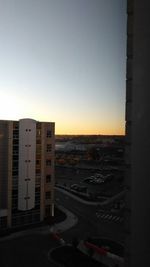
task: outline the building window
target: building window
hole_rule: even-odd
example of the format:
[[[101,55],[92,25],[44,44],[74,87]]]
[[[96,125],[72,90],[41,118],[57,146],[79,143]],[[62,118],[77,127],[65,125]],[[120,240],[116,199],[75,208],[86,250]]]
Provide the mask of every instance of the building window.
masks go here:
[[[17,162],[14,162],[13,166],[13,171],[18,171],[18,166],[14,166]]]
[[[40,192],[40,187],[36,187],[35,190],[36,194],[38,192]]]
[[[46,175],[46,183],[50,183],[51,181],[51,175]]]
[[[36,160],[36,165],[40,165],[40,160]]]
[[[17,189],[18,187],[18,179],[14,177],[13,178],[13,189]]]
[[[37,146],[36,149],[36,153],[39,154],[41,153],[41,146]]]
[[[46,205],[45,208],[45,215],[48,216],[50,215],[51,207],[50,205]]]
[[[47,152],[51,152],[52,148],[52,145],[51,144],[47,144]]]
[[[16,139],[19,137],[19,131],[17,130],[13,130],[13,138]]]
[[[13,150],[13,155],[18,155],[18,150]]]
[[[47,130],[47,137],[50,138],[51,138],[52,135],[51,130]]]
[[[18,135],[13,135],[14,140],[15,139],[18,139]]]
[[[18,197],[18,188],[14,189],[13,187],[12,193],[12,197],[13,199],[17,199]]]
[[[16,167],[18,170],[18,162],[14,161],[16,162],[13,162],[13,166],[14,170]]]
[[[41,174],[41,170],[40,169],[36,169],[36,175],[40,175]]]
[[[18,129],[19,127],[19,123],[18,122],[14,122],[13,125],[13,129]]]
[[[18,155],[13,155],[13,161],[18,161]]]
[[[25,181],[31,181],[31,179],[29,178],[25,178]]]
[[[18,145],[19,144],[19,140],[17,139],[13,139],[13,145]]]
[[[51,199],[51,192],[49,191],[48,190],[45,194],[45,198],[47,199]]]
[[[26,200],[30,199],[30,197],[28,196],[23,198]]]
[[[51,166],[51,160],[46,160],[46,164],[47,166]]]
[[[7,227],[7,217],[0,217],[0,229],[3,229]]]
[[[18,204],[18,199],[17,198],[13,198],[12,201],[12,208],[16,208]]]
[[[40,137],[41,135],[41,129],[37,129],[36,135],[38,136],[36,137]]]
[[[12,172],[13,176],[17,176],[18,174],[18,170],[13,170]]]
[[[36,177],[35,181],[36,185],[40,185],[41,177],[37,176],[39,177]]]

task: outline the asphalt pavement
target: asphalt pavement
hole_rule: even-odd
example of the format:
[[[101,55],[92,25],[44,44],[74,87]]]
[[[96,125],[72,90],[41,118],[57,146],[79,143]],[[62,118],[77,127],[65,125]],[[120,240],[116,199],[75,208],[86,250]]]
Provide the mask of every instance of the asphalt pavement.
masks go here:
[[[53,230],[60,233],[62,237],[67,243],[71,243],[74,238],[79,239],[86,239],[90,237],[102,237],[111,239],[115,241],[123,243],[124,239],[123,227],[121,225],[117,225],[111,222],[107,222],[100,219],[96,216],[97,209],[97,205],[91,205],[73,197],[69,195],[64,192],[56,190],[55,195],[56,200],[56,204],[65,212],[67,216],[64,222],[55,225]],[[50,263],[48,257],[50,249],[58,246],[58,241],[52,239],[51,236],[50,226],[42,227],[33,230],[33,229],[19,233],[14,234],[11,238],[5,239],[0,239],[0,249],[1,267],[31,267],[35,266],[38,267],[49,266],[53,267],[56,265],[54,263]]]
[[[115,241],[124,242],[124,235],[123,226],[121,225],[117,225],[114,223],[110,221],[104,221],[97,217],[96,213],[98,208],[97,206],[93,206],[83,203],[85,202],[78,201],[78,199],[73,198],[64,192],[61,191],[61,192],[57,190],[55,193],[55,197],[56,201],[57,204],[61,204],[63,206],[72,213],[78,217],[78,223],[70,229],[69,229],[63,233],[64,239],[71,241],[74,237],[78,237],[80,239],[85,239],[90,236],[101,237],[106,237],[115,240]]]

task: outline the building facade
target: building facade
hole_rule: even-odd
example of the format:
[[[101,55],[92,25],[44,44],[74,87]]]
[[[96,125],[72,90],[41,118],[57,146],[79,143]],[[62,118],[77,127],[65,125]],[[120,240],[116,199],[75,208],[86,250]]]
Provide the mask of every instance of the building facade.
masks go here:
[[[33,224],[42,221],[49,216],[53,216],[54,212],[54,162],[55,140],[55,124],[52,122],[40,122],[30,119],[22,119],[18,121],[0,121],[0,229],[16,228],[25,225]]]
[[[149,116],[150,112],[150,101],[149,97],[150,85],[150,0],[127,0],[127,7],[127,70],[126,77],[127,81],[126,88],[126,168],[126,182],[127,194],[126,201],[125,228],[126,236],[125,267],[150,266],[150,198],[150,137],[150,120]]]

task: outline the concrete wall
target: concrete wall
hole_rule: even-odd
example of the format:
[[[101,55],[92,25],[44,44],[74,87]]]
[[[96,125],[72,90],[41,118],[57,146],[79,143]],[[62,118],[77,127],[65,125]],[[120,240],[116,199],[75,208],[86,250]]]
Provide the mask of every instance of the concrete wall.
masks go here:
[[[150,215],[149,217],[150,209],[150,117],[149,119],[150,111],[150,100],[149,96],[150,88],[150,4],[149,0],[130,0],[128,3],[128,39],[127,62],[127,80],[126,113],[126,131],[127,137],[126,164],[127,168],[126,183],[128,191],[127,200],[127,211],[129,220],[127,220],[126,228],[127,232],[127,241],[126,245],[127,249],[126,254],[126,266],[131,267],[146,266],[150,266]]]
[[[19,121],[19,171],[18,192],[18,209],[21,210],[26,210],[34,208],[35,202],[35,175],[36,153],[36,121],[29,119],[23,119]]]

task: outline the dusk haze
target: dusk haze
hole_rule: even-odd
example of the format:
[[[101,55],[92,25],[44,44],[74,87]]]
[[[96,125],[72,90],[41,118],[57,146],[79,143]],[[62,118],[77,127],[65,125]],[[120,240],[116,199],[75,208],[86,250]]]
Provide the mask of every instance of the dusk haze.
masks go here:
[[[42,0],[27,0],[23,1],[13,0],[0,0],[0,34],[1,38],[0,47],[0,120],[18,120],[21,118],[32,118],[38,121],[54,121],[56,124],[56,134],[95,134],[118,135],[124,134],[125,128],[125,84],[126,62],[126,0]]]
[[[0,162],[0,267],[82,267],[150,267],[150,221],[149,217],[150,205],[150,137],[150,105],[149,101],[150,81],[150,0],[145,0],[0,0]]]

